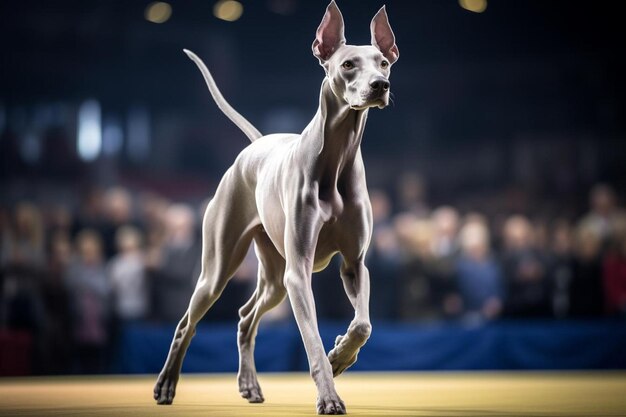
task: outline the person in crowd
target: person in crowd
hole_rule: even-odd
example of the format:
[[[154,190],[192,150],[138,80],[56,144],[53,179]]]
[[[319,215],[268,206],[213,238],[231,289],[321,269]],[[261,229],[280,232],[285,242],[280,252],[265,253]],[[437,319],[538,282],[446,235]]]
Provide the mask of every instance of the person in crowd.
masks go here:
[[[552,304],[552,309],[555,317],[560,318],[565,318],[569,315],[570,303],[570,299],[569,295],[573,272],[572,270],[573,256],[573,231],[570,222],[565,219],[557,219],[553,224],[549,247],[549,251],[551,259],[551,273],[553,285]]]
[[[607,184],[599,183],[592,187],[589,197],[590,211],[583,217],[579,223],[580,227],[593,233],[600,238],[603,247],[606,245],[611,234],[615,227],[616,223],[626,218],[626,213],[617,204],[617,200],[614,189]]]
[[[42,267],[45,263],[45,232],[42,215],[38,207],[30,202],[21,202],[15,206],[13,222],[9,226],[7,232],[3,235],[1,261],[3,265],[13,265],[17,267]]]
[[[195,231],[195,211],[187,204],[172,204],[165,213],[165,237],[163,243],[158,249],[154,250],[149,260],[149,278],[153,292],[153,302],[155,318],[161,321],[172,323],[179,321],[186,310],[200,271],[201,242],[197,238]]]
[[[139,199],[139,210],[145,231],[145,240],[144,245],[145,261],[147,269],[151,271],[158,267],[161,257],[162,250],[167,236],[167,218],[168,208],[173,204],[166,199],[153,193],[143,193]]]
[[[72,334],[70,325],[72,321],[69,293],[64,281],[67,269],[72,259],[72,244],[69,229],[55,228],[50,234],[50,241],[48,257],[47,271],[43,285],[43,296],[45,317],[41,343],[42,347],[41,352],[42,372],[48,374],[61,374],[70,368],[71,362]]]
[[[145,259],[142,249],[142,236],[140,231],[133,226],[126,225],[119,228],[116,233],[117,254],[109,261],[106,268],[112,295],[111,335],[108,354],[114,357],[121,342],[122,335],[125,327],[131,323],[136,323],[147,318],[149,314],[150,293],[146,276]]]
[[[618,315],[626,318],[626,223],[621,223],[614,233],[611,246],[603,262],[603,269],[605,304],[606,312],[611,315]]]
[[[412,213],[404,213],[397,216],[394,220],[394,229],[400,243],[402,258],[400,277],[400,296],[398,302],[400,306],[400,318],[411,321],[416,320],[432,320],[440,317],[440,307],[435,299],[433,292],[434,270],[434,256],[432,250],[432,243],[434,235],[434,227],[431,220],[427,218],[418,218]]]
[[[58,232],[65,234],[71,235],[74,224],[74,220],[70,208],[64,204],[54,204],[47,208],[46,212],[48,213],[46,221],[46,228],[47,236],[50,236]]]
[[[433,296],[436,304],[442,307],[443,317],[451,318],[457,316],[461,311],[461,300],[459,296],[459,292],[456,275],[456,264],[459,254],[460,249],[458,240],[459,224],[459,212],[454,208],[450,206],[442,206],[437,208],[432,212],[431,218],[434,228],[434,234],[432,244],[433,259],[432,266],[432,282]]]
[[[130,192],[126,189],[122,187],[112,187],[106,191],[103,201],[104,207],[104,220],[101,229],[106,259],[110,259],[116,252],[116,234],[119,229],[124,226],[131,225],[139,227],[133,220],[133,201]]]
[[[430,320],[461,317],[473,320],[486,320],[504,317],[596,318],[605,315],[626,318],[626,218],[613,188],[599,183],[590,192],[590,211],[578,220],[548,217],[533,223],[525,216],[506,216],[518,204],[508,205],[497,199],[507,194],[496,195],[487,216],[480,213],[467,213],[461,220],[458,207],[469,209],[481,205],[459,199],[454,206],[441,206],[430,212],[426,206],[424,181],[416,174],[405,174],[398,182],[397,206],[386,189],[370,190],[374,230],[366,262],[371,274],[371,318],[382,320]],[[201,245],[198,211],[187,204],[175,204],[152,192],[141,193],[137,199],[140,223],[133,217],[133,197],[125,188],[116,187],[106,190],[96,187],[83,197],[77,213],[71,212],[72,200],[43,201],[42,206],[22,201],[10,210],[4,200],[0,209],[0,327],[29,331],[33,336],[35,357],[34,372],[62,373],[75,356],[77,372],[103,372],[106,368],[106,354],[115,336],[112,317],[125,321],[155,319],[162,323],[174,323],[183,316],[198,276]],[[324,272],[313,278],[314,291],[330,294],[317,299],[320,319],[349,319],[354,313],[342,288],[338,270],[342,258],[338,255]],[[237,309],[249,298],[256,276],[256,260],[251,250],[207,320],[236,319]],[[273,312],[275,320],[289,315],[289,302]],[[565,208],[550,205],[554,210],[534,210],[539,213],[566,212]],[[539,198],[522,205],[530,211]],[[502,230],[493,240],[489,230]]]
[[[450,206],[442,206],[437,208],[433,211],[431,216],[435,229],[435,236],[433,240],[433,252],[436,257],[441,258],[447,258],[456,255],[459,249],[458,245],[457,236],[459,225],[459,214],[457,210]]]
[[[600,232],[588,223],[582,223],[576,228],[575,237],[574,254],[572,268],[572,277],[569,294],[570,301],[569,316],[574,317],[592,317],[601,315],[604,309],[603,304],[602,271],[602,253],[603,241]]]
[[[138,206],[139,220],[141,223],[141,228],[147,233],[152,233],[159,236],[164,236],[165,216],[168,208],[171,204],[167,199],[155,193],[149,192],[143,192],[139,194],[138,201]]]
[[[460,241],[461,253],[456,264],[456,270],[459,288],[462,302],[464,319],[472,321],[491,320],[500,316],[503,308],[503,280],[500,268],[490,250],[490,235],[486,224],[480,221],[470,221],[463,226],[460,232]]]
[[[534,247],[533,226],[527,217],[516,215],[508,218],[505,223],[503,232],[504,250],[502,260],[506,284],[505,309],[505,314],[512,317],[547,317],[552,315],[552,290],[549,275],[549,264],[546,256]]]
[[[106,350],[109,339],[109,318],[110,286],[106,274],[102,241],[101,236],[94,230],[86,229],[79,232],[75,240],[76,254],[67,269],[65,280],[71,299],[73,318],[73,329],[76,363],[75,368],[78,373],[103,373],[106,369]]]
[[[141,232],[133,226],[123,226],[116,232],[116,238],[118,253],[108,262],[107,271],[112,291],[113,303],[113,312],[116,319],[122,323],[141,320],[147,317],[149,313],[149,292],[142,250],[142,239]]]
[[[72,236],[76,236],[80,231],[85,229],[94,230],[99,233],[103,233],[104,223],[104,214],[105,210],[104,203],[104,191],[101,187],[93,186],[85,190],[81,190],[79,194],[79,207],[72,229]]]
[[[7,220],[6,231],[2,236],[0,255],[0,264],[4,275],[2,304],[5,306],[2,319],[10,328],[25,329],[36,332],[41,324],[42,309],[41,290],[41,283],[46,261],[45,250],[45,233],[42,215],[38,207],[30,202],[21,202],[16,205],[13,214]]]

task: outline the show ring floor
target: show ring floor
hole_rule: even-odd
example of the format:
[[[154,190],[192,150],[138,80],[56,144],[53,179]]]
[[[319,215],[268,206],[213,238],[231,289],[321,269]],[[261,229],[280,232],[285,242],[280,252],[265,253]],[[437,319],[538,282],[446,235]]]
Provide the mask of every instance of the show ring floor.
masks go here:
[[[355,416],[461,416],[465,417],[522,416],[626,416],[626,372],[517,373],[371,373],[349,372],[336,380],[337,390],[347,406],[348,414]],[[316,390],[308,374],[294,374],[261,374],[259,378],[266,400],[265,404],[249,404],[237,394],[236,375],[183,375],[179,384],[174,404],[170,406],[157,406],[152,399],[152,388],[156,376],[13,378],[0,379],[0,416],[204,416],[315,416]]]

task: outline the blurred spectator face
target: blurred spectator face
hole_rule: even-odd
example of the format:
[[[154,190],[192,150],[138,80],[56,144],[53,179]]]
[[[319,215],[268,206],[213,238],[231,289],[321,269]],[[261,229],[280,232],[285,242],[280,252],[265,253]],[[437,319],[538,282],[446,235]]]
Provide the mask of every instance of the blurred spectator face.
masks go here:
[[[442,206],[433,211],[431,218],[434,226],[435,236],[433,244],[433,253],[438,257],[447,257],[451,255],[454,255],[457,249],[457,234],[459,223],[459,216],[457,210],[448,206]]]
[[[523,216],[512,216],[505,222],[504,229],[504,242],[507,249],[514,250],[526,249],[532,246],[532,228],[531,224],[527,218]]]
[[[132,201],[130,193],[126,190],[118,186],[107,191],[105,198],[106,216],[111,221],[116,224],[122,224],[130,221],[132,214]]]
[[[372,190],[370,193],[370,199],[372,207],[373,221],[374,224],[379,224],[389,219],[391,212],[391,204],[390,199],[386,192],[382,190]]]
[[[461,248],[465,256],[478,261],[486,259],[489,252],[490,238],[488,229],[484,224],[475,222],[466,224],[460,231],[460,240]]]
[[[43,225],[41,213],[35,206],[29,203],[21,203],[16,207],[15,214],[15,223],[17,236],[23,239],[30,240],[32,245],[40,245],[43,237]]]
[[[139,198],[139,211],[141,214],[141,220],[148,226],[145,235],[145,244],[148,249],[160,247],[163,243],[165,237],[165,233],[167,212],[170,204],[166,199],[153,193],[143,193]]]
[[[137,228],[130,226],[125,226],[116,231],[116,242],[119,252],[124,253],[131,253],[135,252],[139,250],[141,246],[141,234]]]
[[[598,184],[593,187],[590,194],[590,203],[592,211],[598,214],[602,215],[606,215],[613,211],[615,207],[615,196],[614,192],[610,186],[603,184]]]
[[[475,212],[471,212],[466,214],[464,220],[464,224],[469,224],[474,223],[481,224],[488,228],[488,222],[486,216],[481,213]]]
[[[66,265],[69,261],[71,257],[72,251],[72,247],[70,238],[68,233],[64,231],[59,230],[52,235],[51,242],[51,261],[62,265]]]
[[[458,229],[459,221],[459,216],[457,210],[449,206],[442,206],[433,211],[432,218],[438,235],[450,238],[455,237]]]
[[[77,248],[78,254],[82,262],[89,265],[96,265],[101,263],[103,255],[102,248],[102,241],[99,235],[94,230],[82,230],[77,237]]]
[[[171,243],[185,243],[192,239],[194,234],[194,230],[195,218],[193,209],[189,206],[184,204],[174,204],[167,210],[166,217],[167,234]]]
[[[408,253],[419,257],[425,259],[432,256],[432,244],[434,236],[434,229],[431,220],[416,219],[415,216],[408,214],[397,216],[394,226],[396,234]]]

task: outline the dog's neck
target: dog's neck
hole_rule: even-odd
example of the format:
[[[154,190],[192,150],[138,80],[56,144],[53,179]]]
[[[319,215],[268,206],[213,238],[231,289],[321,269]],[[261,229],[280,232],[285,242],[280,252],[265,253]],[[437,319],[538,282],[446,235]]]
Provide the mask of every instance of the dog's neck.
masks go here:
[[[335,186],[340,175],[347,169],[351,168],[356,157],[360,157],[360,145],[367,117],[368,110],[354,110],[344,101],[336,96],[332,90],[328,78],[325,78],[321,87],[319,107],[314,117],[302,134],[302,139],[299,145],[300,149],[308,160],[312,163],[311,167],[314,171],[315,177],[320,181],[320,185]]]

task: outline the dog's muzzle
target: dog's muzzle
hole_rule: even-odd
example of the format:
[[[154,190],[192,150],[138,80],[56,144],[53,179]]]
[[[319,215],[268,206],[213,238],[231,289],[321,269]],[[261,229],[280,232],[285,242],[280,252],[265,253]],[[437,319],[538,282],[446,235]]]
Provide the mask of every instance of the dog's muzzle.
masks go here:
[[[389,94],[390,84],[389,80],[383,77],[377,77],[371,81],[369,85],[370,87],[370,92],[366,100],[373,106],[379,107],[381,109],[387,106],[389,101]]]
[[[357,110],[362,110],[373,107],[377,107],[381,109],[385,107],[389,104],[390,83],[389,80],[383,77],[376,77],[370,81],[368,88],[361,92],[360,99],[354,101],[346,98],[352,109]]]
[[[380,96],[384,94],[389,91],[390,85],[389,80],[383,77],[377,77],[370,82],[370,87],[372,91],[373,95],[377,94]]]

